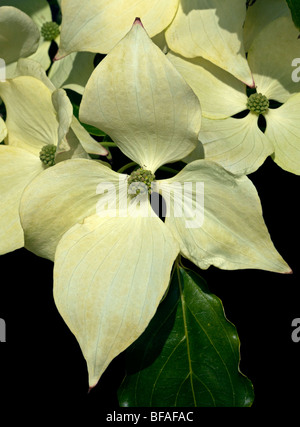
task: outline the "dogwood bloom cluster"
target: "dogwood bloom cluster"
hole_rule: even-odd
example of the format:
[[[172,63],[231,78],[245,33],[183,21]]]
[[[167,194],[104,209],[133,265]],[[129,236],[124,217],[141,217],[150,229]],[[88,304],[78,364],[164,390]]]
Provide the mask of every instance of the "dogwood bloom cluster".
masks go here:
[[[270,154],[283,169],[299,174],[299,90],[289,81],[285,62],[290,60],[299,47],[298,33],[280,0],[267,23],[253,18],[261,6],[261,0],[248,18],[245,2],[238,0],[154,0],[96,0],[61,0],[62,24],[53,25],[47,1],[6,1],[0,9],[0,54],[11,68],[6,80],[0,82],[0,97],[6,110],[0,122],[0,179],[1,199],[0,254],[24,247],[33,253],[54,262],[54,298],[59,312],[78,341],[87,363],[90,387],[94,387],[112,360],[134,342],[148,326],[168,288],[173,265],[179,254],[199,268],[206,269],[211,265],[223,269],[260,269],[280,273],[290,273],[291,269],[275,248],[264,221],[257,191],[247,175],[257,169]],[[82,123],[93,126],[107,134],[119,150],[137,166],[130,174],[116,172],[108,162],[101,162],[109,152],[87,132]],[[162,166],[183,160],[187,163],[176,175],[166,179],[158,179]],[[79,111],[79,120],[75,118],[67,89],[82,95]],[[59,46],[49,71],[48,49],[55,43]],[[159,197],[165,201],[166,209],[162,219],[156,210]],[[264,133],[258,126],[258,116],[264,116],[268,125]],[[233,117],[245,110],[249,113],[243,119]],[[102,54],[100,65],[93,66],[97,54]],[[280,108],[272,109],[274,99],[280,103]],[[10,39],[10,47],[1,42]],[[253,91],[247,96],[246,86]],[[282,54],[281,64],[276,57]]]

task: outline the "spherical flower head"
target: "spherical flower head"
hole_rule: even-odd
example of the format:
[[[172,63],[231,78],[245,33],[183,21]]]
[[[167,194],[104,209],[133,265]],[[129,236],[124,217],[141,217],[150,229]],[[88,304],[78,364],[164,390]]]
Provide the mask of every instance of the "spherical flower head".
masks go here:
[[[269,107],[269,102],[267,98],[263,95],[260,93],[254,93],[248,98],[247,107],[252,112],[259,115],[260,114],[265,114],[267,111]]]
[[[52,21],[48,22],[45,22],[42,26],[41,30],[41,34],[43,37],[45,41],[51,41],[55,39],[60,33],[59,26],[56,22],[50,22]]]
[[[132,172],[128,179],[128,186],[130,186],[130,193],[135,195],[148,193],[146,194],[151,194],[151,184],[155,178],[155,176],[151,171],[143,169],[144,168],[140,168]]]
[[[47,166],[52,166],[55,164],[55,160],[56,146],[52,144],[51,144],[44,145],[39,154],[40,160]]]

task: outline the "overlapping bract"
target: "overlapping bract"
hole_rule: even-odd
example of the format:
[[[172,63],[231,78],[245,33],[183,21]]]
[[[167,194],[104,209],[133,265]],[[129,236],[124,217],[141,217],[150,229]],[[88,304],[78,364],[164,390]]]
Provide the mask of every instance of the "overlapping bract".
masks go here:
[[[62,4],[62,30],[59,50],[57,59],[76,51],[84,51],[108,53],[129,30],[135,17],[140,17],[150,37],[152,37],[164,31],[169,48],[189,58],[201,56],[224,68],[249,85],[253,84],[251,73],[245,57],[242,36],[242,30],[246,12],[245,4],[238,0],[187,0],[143,1],[131,0],[126,2],[119,0],[93,0],[83,3],[79,0],[65,0]]]

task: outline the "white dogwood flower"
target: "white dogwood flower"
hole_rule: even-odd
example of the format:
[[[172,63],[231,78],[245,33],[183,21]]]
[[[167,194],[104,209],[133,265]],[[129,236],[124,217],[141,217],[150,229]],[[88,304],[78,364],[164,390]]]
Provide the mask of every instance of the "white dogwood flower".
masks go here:
[[[0,145],[0,183],[1,192],[0,209],[2,219],[0,229],[0,255],[22,247],[24,243],[23,230],[20,224],[19,215],[19,205],[21,194],[28,183],[37,175],[53,164],[60,161],[74,157],[80,157],[89,158],[87,152],[105,155],[107,151],[88,134],[73,115],[73,108],[65,92],[61,89],[56,90],[49,82],[48,86],[38,79],[29,75],[23,75],[15,78],[0,82],[0,95],[6,108],[5,134],[3,126],[2,135],[6,145]],[[20,62],[28,65],[27,69],[32,65],[33,69],[40,70],[41,66],[34,61],[24,59]]]
[[[224,269],[259,268],[284,273],[291,271],[273,246],[262,216],[260,202],[254,186],[246,176],[236,177],[215,163],[201,160],[189,164],[173,178],[156,181],[155,174],[162,164],[176,161],[190,153],[196,146],[201,120],[200,104],[195,94],[159,48],[153,43],[138,18],[129,32],[110,52],[94,71],[86,87],[80,108],[80,116],[83,122],[95,125],[109,134],[124,154],[141,166],[130,175],[118,173],[93,160],[77,159],[59,163],[34,179],[24,191],[20,208],[26,247],[38,255],[54,260],[54,298],[59,311],[78,341],[87,362],[90,386],[94,387],[112,359],[124,350],[142,334],[153,316],[168,286],[173,263],[180,252],[200,267],[205,268],[212,264]],[[160,191],[167,203],[167,213],[165,223],[152,211],[149,196],[150,191]],[[184,205],[179,204],[185,187]],[[184,208],[180,215],[178,205]]]
[[[234,173],[244,173],[248,174],[258,169],[270,154],[274,160],[281,168],[296,174],[300,174],[300,103],[299,84],[292,79],[292,61],[299,56],[300,42],[298,32],[290,16],[282,16],[272,21],[260,30],[254,39],[248,53],[248,59],[255,83],[257,92],[248,97],[246,93],[246,86],[231,75],[202,59],[189,60],[173,53],[169,53],[168,57],[196,93],[202,105],[203,119],[199,139],[204,146],[205,158],[215,161]],[[259,116],[263,116],[266,123],[264,132],[259,128],[258,123]],[[237,112],[249,111],[243,118],[236,118]],[[197,156],[190,156],[189,160],[197,158]]]

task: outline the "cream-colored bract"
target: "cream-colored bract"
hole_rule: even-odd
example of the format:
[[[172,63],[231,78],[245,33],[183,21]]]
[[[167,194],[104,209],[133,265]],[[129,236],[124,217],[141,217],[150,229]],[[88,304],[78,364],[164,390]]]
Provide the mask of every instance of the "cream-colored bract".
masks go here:
[[[199,137],[204,144],[205,157],[221,164],[227,169],[234,173],[239,173],[248,174],[258,169],[267,157],[273,153],[274,147],[270,140],[266,138],[257,125],[257,116],[253,114],[249,114],[245,117],[240,119],[229,117],[222,120],[213,120],[213,127],[211,119],[203,118],[202,125]],[[191,159],[196,160],[191,154]]]
[[[201,119],[201,114],[199,102],[195,94],[157,46],[152,43],[143,26],[137,24],[97,67],[88,82],[84,92],[80,109],[80,118],[83,122],[96,126],[109,134],[123,152],[129,157],[145,168],[154,172],[157,168],[166,163],[176,161],[189,154],[196,146],[197,142],[195,138],[200,129]]]
[[[40,176],[33,180],[25,190],[21,201],[20,210],[21,220],[25,235],[25,247],[39,256],[54,260],[55,252],[58,243],[65,232],[75,224],[82,221],[85,217],[96,214],[96,205],[101,196],[96,193],[99,183],[107,182],[119,189],[120,180],[123,176],[123,188],[127,195],[127,186],[126,175],[119,174],[98,162],[81,159],[75,159],[62,162],[48,169]],[[118,194],[111,194],[112,198]]]
[[[27,57],[34,53],[38,48],[40,37],[40,33],[38,28],[36,25],[28,15],[15,7],[7,6],[2,6],[0,9],[0,47],[1,59],[5,60],[6,68],[6,79],[12,76],[16,62],[20,57]]]
[[[290,16],[291,14],[290,10],[287,4],[286,0],[257,0],[248,8],[247,12],[244,27],[244,46],[247,53],[253,41],[258,35],[260,31],[264,29],[264,27],[276,19],[282,16]]]
[[[20,223],[19,212],[19,205],[21,196],[23,191],[26,186],[37,174],[41,173],[44,169],[42,162],[37,159],[35,155],[21,148],[0,145],[0,190],[1,194],[0,203],[1,220],[0,233],[0,255],[4,254],[23,247],[24,243],[24,239],[23,230]]]
[[[4,102],[6,107],[7,115],[6,123],[8,131],[7,143],[12,146],[22,148],[38,156],[43,145],[51,143],[57,145],[58,139],[57,131],[58,127],[58,122],[53,104],[51,98],[51,92],[41,81],[29,76],[21,76],[13,79],[9,79],[5,82],[0,83],[0,95]]]
[[[293,173],[300,174],[300,97],[300,93],[292,96],[278,109],[270,111],[268,115],[268,121],[269,125],[266,130],[266,135],[269,140],[272,141],[274,148],[275,146],[273,160],[283,169]]]
[[[181,253],[202,269],[206,269],[211,265],[227,270],[254,268],[284,273],[290,272],[289,268],[275,249],[263,219],[259,198],[256,189],[250,180],[245,176],[238,177],[230,174],[213,162],[198,160],[189,164],[173,178],[158,181],[157,184],[168,205],[169,214],[164,222],[180,243]],[[175,215],[176,201],[182,198],[182,188],[189,183],[194,183],[193,191],[184,193],[186,206],[196,206],[195,199],[201,200],[201,194],[196,194],[203,191],[203,216],[199,215],[200,205],[197,212],[188,211],[183,215]],[[188,217],[195,222],[192,226],[186,227]],[[194,184],[203,182],[205,186],[198,189]],[[189,203],[189,197],[194,203]],[[175,183],[181,184],[176,188]]]
[[[291,95],[300,91],[299,84],[293,81],[291,74],[293,70],[292,65],[293,59],[299,57],[300,47],[299,31],[294,25],[291,17],[283,16],[273,21],[262,30],[253,41],[248,53],[248,61],[253,74],[257,91],[262,93],[269,99],[273,99],[280,102],[286,102]]]
[[[101,218],[95,215],[88,218],[81,224],[77,224],[66,233],[60,241],[56,252],[54,274],[54,298],[59,311],[78,341],[88,364],[89,380],[90,387],[95,386],[102,374],[113,358],[123,351],[138,338],[145,329],[153,316],[168,286],[172,265],[179,251],[179,244],[159,218]]]
[[[6,125],[4,121],[0,115],[0,142],[2,142],[6,136],[7,134],[7,130]]]
[[[197,96],[200,100],[203,117],[215,119],[223,119],[238,113],[244,109],[247,101],[246,88],[244,84],[232,75],[226,72],[219,67],[202,58],[194,58],[187,60],[183,57],[171,51],[166,56],[186,80]]]
[[[246,7],[245,2],[238,0],[180,0],[178,11],[172,23],[166,31],[166,40],[171,50],[187,58],[203,57],[232,74],[237,78],[250,86],[254,84],[250,69],[247,62],[243,45],[243,26],[246,14]]]
[[[156,35],[166,28],[172,20],[177,10],[179,0],[151,0],[90,0],[83,2],[80,0],[64,0],[61,5],[62,13],[62,19],[60,45],[57,58],[63,57],[73,52],[83,51],[87,51],[99,53],[108,53],[127,33],[130,29],[135,18],[140,16],[151,38]]]
[[[74,52],[65,57],[60,60],[53,63],[48,74],[50,79],[56,88],[61,88],[70,89],[82,94],[89,78],[94,69],[94,63],[95,53],[87,52]]]
[[[287,274],[291,270],[275,249],[263,220],[259,198],[248,177],[236,177],[217,164],[204,160],[191,163],[172,179],[154,182],[154,188],[169,199],[167,217],[164,224],[151,209],[147,192],[134,216],[129,213],[135,200],[128,192],[128,175],[115,172],[102,164],[88,159],[71,159],[54,166],[36,177],[25,189],[20,206],[20,213],[25,235],[25,246],[38,255],[54,259],[54,294],[58,309],[80,344],[88,366],[90,387],[94,386],[112,359],[138,338],[150,321],[167,287],[173,262],[179,252],[204,269],[213,264],[224,269],[241,268],[260,268]],[[128,35],[112,50],[94,72],[83,96],[81,115],[87,122],[98,125],[110,134],[125,154],[132,154],[132,159],[154,171],[162,164],[176,158],[176,150],[188,154],[197,141],[201,112],[197,98],[168,60],[153,44],[140,22],[136,20]],[[185,184],[192,184],[185,194],[189,209],[184,209],[181,218],[173,212],[178,209],[172,202],[180,199],[179,188],[186,190]],[[203,215],[192,228],[188,228],[195,201],[201,204]],[[178,182],[176,197],[172,194],[172,184]],[[123,200],[128,202],[128,209],[119,209]]]

